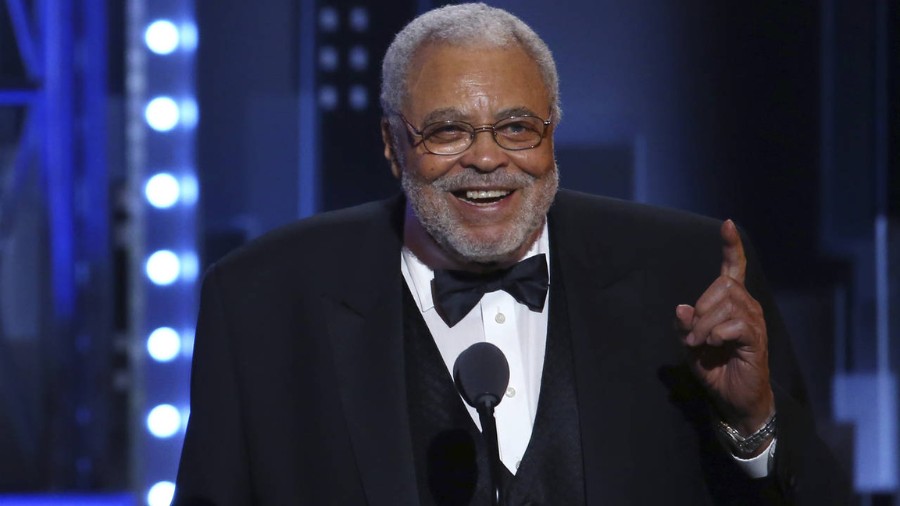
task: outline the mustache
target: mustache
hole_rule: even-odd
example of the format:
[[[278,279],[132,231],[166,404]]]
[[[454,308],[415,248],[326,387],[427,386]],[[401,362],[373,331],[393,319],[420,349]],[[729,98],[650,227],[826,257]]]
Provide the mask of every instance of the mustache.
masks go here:
[[[498,187],[516,189],[531,186],[537,178],[524,172],[510,173],[504,170],[499,170],[488,173],[482,173],[472,170],[454,174],[447,174],[431,182],[431,186],[441,191],[449,192],[467,188],[490,187]]]

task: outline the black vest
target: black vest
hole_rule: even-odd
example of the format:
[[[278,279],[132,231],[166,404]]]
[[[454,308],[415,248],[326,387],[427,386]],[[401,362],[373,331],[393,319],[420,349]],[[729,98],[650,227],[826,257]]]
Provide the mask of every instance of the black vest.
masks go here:
[[[458,394],[437,347],[408,289],[404,296],[404,337],[408,406],[420,502],[423,506],[490,505],[491,488],[488,457],[480,434]],[[516,475],[504,471],[505,505],[581,505],[585,503],[583,468],[571,345],[567,323],[565,295],[558,269],[551,269],[550,307],[547,342],[539,401],[531,439]]]

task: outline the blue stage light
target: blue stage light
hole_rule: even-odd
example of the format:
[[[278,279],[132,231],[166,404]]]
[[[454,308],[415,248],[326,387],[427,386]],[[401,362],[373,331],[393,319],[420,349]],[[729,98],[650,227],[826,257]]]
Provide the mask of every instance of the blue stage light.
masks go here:
[[[334,110],[338,104],[338,93],[335,87],[331,85],[324,85],[320,87],[318,97],[319,106],[324,110],[329,111]]]
[[[147,494],[147,504],[150,506],[169,506],[174,498],[175,488],[174,483],[167,481],[161,481],[153,485],[149,490]]]
[[[182,419],[181,414],[177,408],[169,404],[162,404],[153,408],[149,413],[146,421],[149,432],[154,436],[158,438],[168,438],[173,436],[178,433],[182,426]]]
[[[351,48],[349,55],[349,61],[351,68],[359,72],[366,70],[368,66],[368,50],[363,46],[358,45]]]
[[[334,71],[338,68],[339,62],[339,57],[337,49],[333,46],[322,46],[319,50],[319,54],[318,56],[320,68],[324,71],[329,72]]]
[[[320,9],[318,20],[320,29],[323,32],[333,32],[337,30],[339,26],[339,16],[337,10],[333,7],[329,6],[325,6]]]
[[[198,184],[196,178],[192,175],[188,175],[181,178],[180,183],[180,194],[182,202],[187,205],[192,205],[196,203],[199,193]],[[192,168],[191,171],[193,173]]]
[[[186,99],[181,101],[179,106],[180,122],[184,127],[189,128],[195,127],[199,118],[199,111],[195,100],[191,99]]]
[[[148,103],[145,110],[145,118],[149,126],[155,130],[162,132],[166,132],[171,130],[180,122],[181,112],[179,106],[172,98],[163,96],[155,98]]]
[[[147,260],[145,268],[145,272],[150,280],[157,285],[169,285],[175,282],[179,277],[181,273],[181,262],[178,256],[170,250],[160,250],[152,254]]]
[[[366,88],[361,85],[355,85],[351,87],[349,94],[349,101],[353,109],[358,110],[364,110],[368,105],[368,93]]]
[[[178,200],[181,194],[181,186],[179,182],[175,177],[168,173],[158,173],[150,178],[145,185],[145,195],[149,203],[156,208],[163,209],[172,207]]]
[[[182,345],[182,340],[179,334],[174,329],[167,327],[161,327],[154,330],[147,339],[147,349],[151,357],[158,362],[168,362],[176,358],[181,351]]]
[[[171,53],[178,48],[180,41],[180,33],[178,28],[169,20],[157,20],[150,24],[145,31],[144,36],[145,43],[150,50],[155,53],[161,55],[166,55]]]
[[[350,12],[349,18],[350,22],[350,25],[354,31],[363,32],[367,30],[369,25],[369,15],[367,9],[364,7],[354,7]]]

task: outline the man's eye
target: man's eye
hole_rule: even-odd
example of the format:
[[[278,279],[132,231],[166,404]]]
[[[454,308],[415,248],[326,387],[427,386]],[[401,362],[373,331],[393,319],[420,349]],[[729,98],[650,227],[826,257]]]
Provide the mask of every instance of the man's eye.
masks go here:
[[[497,128],[497,132],[502,135],[509,137],[513,137],[526,135],[530,135],[536,132],[533,126],[528,121],[515,121],[503,124]]]
[[[434,141],[455,140],[469,135],[468,131],[461,125],[455,124],[446,124],[444,125],[437,126],[427,132],[426,137],[430,140]]]

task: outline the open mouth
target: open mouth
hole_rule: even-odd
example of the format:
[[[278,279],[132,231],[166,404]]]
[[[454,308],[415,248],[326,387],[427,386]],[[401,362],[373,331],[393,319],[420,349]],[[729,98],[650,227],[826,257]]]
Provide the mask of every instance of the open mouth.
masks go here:
[[[476,205],[489,205],[500,201],[506,198],[512,194],[514,190],[460,190],[452,192],[453,195],[462,200],[468,203]]]

